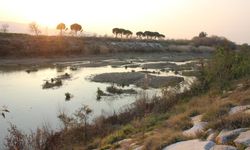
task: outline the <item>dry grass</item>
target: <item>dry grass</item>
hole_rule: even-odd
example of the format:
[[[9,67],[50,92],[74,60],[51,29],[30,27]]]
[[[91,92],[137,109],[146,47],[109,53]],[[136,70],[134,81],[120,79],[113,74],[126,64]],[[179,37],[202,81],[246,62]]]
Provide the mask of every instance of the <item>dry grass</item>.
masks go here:
[[[171,144],[174,143],[182,141],[189,139],[188,137],[183,136],[183,134],[179,131],[168,129],[161,129],[160,132],[158,132],[155,134],[145,139],[143,144],[144,146],[143,150],[160,150],[166,146]]]
[[[209,127],[213,129],[221,130],[222,129],[234,129],[241,128],[250,127],[250,115],[245,113],[237,113],[239,114],[229,115],[231,116],[226,116],[222,118],[215,121],[209,123]]]
[[[165,126],[168,128],[170,128],[178,130],[185,130],[192,127],[193,125],[190,118],[187,113],[183,113],[173,116],[167,120]]]

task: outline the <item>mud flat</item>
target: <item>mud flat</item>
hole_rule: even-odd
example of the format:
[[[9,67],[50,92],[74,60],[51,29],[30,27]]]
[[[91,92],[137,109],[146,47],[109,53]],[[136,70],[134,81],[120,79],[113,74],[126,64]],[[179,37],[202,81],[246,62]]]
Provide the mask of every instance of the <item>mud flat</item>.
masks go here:
[[[95,82],[108,83],[113,83],[124,86],[128,85],[133,84],[139,87],[144,87],[146,83],[146,86],[154,88],[158,88],[166,86],[171,86],[176,85],[185,80],[183,79],[185,78],[174,76],[158,76],[150,75],[139,72],[125,72],[121,73],[105,73],[96,75],[91,78],[91,80]]]

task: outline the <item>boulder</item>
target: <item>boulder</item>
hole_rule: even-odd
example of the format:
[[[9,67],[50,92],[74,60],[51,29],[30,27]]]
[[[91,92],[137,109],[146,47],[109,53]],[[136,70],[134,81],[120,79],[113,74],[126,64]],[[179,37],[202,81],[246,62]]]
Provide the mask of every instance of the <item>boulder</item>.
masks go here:
[[[240,133],[240,134],[234,141],[237,146],[240,145],[238,146],[243,145],[245,147],[250,147],[250,130],[245,132]]]
[[[207,138],[208,141],[215,141],[215,139],[217,135],[215,132],[213,132],[209,134]]]
[[[226,130],[222,130],[218,136],[216,138],[216,142],[220,144],[225,144],[230,142],[234,140],[239,134],[248,130],[248,128],[238,128],[240,129],[230,130],[231,131]]]
[[[244,112],[248,113],[250,109],[250,105],[246,105],[242,106],[237,106],[230,109],[229,114],[232,115],[237,113]]]
[[[184,131],[183,134],[186,136],[194,136],[199,133],[201,132],[205,132],[204,131],[205,126],[206,128],[207,122],[198,122],[200,123],[195,123],[197,124],[193,125],[193,127],[189,129]]]
[[[139,146],[133,149],[134,150],[143,150],[143,146]]]
[[[250,147],[249,147],[244,150],[250,150]]]
[[[191,140],[179,142],[176,143],[168,146],[162,149],[165,150],[210,150],[215,144],[214,142],[210,141],[201,141],[198,139],[193,139],[195,140]]]
[[[121,150],[125,150],[130,148],[130,146],[133,142],[133,140],[131,139],[124,139],[116,143],[120,145],[121,146],[117,149]]]
[[[183,131],[183,134],[186,136],[195,136],[198,134],[196,133],[204,132],[204,131],[205,126],[206,128],[207,122],[201,122],[202,115],[199,115],[191,118],[194,125],[193,126],[193,127],[187,130]]]
[[[216,145],[209,150],[237,150],[236,147],[231,146],[227,145]]]

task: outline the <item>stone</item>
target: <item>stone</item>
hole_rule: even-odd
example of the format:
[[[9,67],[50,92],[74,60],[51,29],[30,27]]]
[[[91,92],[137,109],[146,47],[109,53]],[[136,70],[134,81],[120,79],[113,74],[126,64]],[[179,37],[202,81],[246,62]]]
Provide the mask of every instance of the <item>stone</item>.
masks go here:
[[[242,132],[244,132],[248,130],[248,128],[238,128],[240,129],[230,130],[231,131],[226,130],[222,130],[218,136],[216,138],[216,142],[219,144],[224,144],[228,143],[232,141]]]
[[[245,132],[240,133],[240,134],[234,141],[236,145],[242,145],[248,147],[250,147],[250,130]]]
[[[244,150],[250,150],[250,147],[249,147]]]
[[[133,149],[134,150],[143,150],[143,146],[139,146]]]
[[[193,126],[193,127],[187,130],[183,131],[183,134],[186,136],[195,136],[198,134],[196,133],[204,132],[204,128],[206,127],[207,123],[208,122],[201,122],[202,115],[197,115],[199,116],[192,117],[191,119],[194,125]]]
[[[216,145],[209,150],[237,150],[236,147],[231,146],[227,145]]]
[[[250,105],[245,105],[243,106],[236,106],[230,109],[229,114],[231,115],[242,112],[248,112],[250,109]]]
[[[165,150],[210,150],[215,144],[214,142],[210,141],[201,141],[198,139],[193,139],[195,140],[191,140],[179,142],[176,143],[168,146],[162,149]]]
[[[205,126],[206,128],[207,122],[200,122],[194,125],[193,126],[193,127],[189,129],[184,131],[183,134],[186,136],[194,136],[199,133],[201,132],[205,132],[204,131]]]
[[[207,140],[210,141],[215,141],[215,139],[217,135],[216,133],[212,133],[208,135]]]
[[[118,142],[117,142],[120,146],[119,150],[120,149],[129,149],[131,144],[133,143],[133,140],[131,139],[124,139],[122,140]]]

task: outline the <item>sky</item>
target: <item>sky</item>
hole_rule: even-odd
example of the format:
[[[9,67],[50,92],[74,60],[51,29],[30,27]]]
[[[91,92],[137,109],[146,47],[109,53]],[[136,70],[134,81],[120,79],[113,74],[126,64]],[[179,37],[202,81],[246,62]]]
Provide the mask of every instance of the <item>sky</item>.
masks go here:
[[[14,22],[26,24],[34,21],[43,26],[53,29],[58,23],[63,22],[68,26],[73,23],[80,23],[85,31],[91,33],[95,33],[99,35],[111,35],[112,28],[116,27],[128,29],[135,33],[138,31],[157,31],[163,34],[168,38],[181,39],[189,39],[197,35],[200,31],[204,31],[211,35],[223,36],[238,43],[250,43],[250,0],[71,0],[67,1],[61,0],[0,0],[0,21]]]

